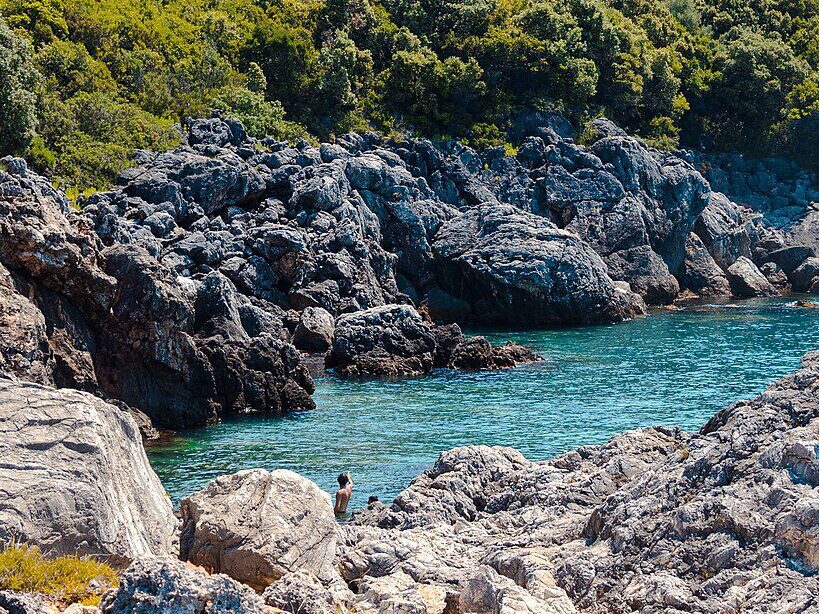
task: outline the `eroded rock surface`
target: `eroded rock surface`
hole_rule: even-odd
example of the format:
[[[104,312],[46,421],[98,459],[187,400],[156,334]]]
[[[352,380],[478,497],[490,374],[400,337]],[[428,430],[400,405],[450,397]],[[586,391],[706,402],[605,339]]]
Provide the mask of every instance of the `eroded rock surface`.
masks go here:
[[[211,575],[191,567],[174,558],[166,557],[145,557],[137,560],[129,566],[121,576],[119,586],[107,592],[101,600],[100,607],[102,614],[156,614],[170,612],[205,614],[271,614],[271,610],[265,607],[263,600],[250,588],[222,574]]]
[[[184,278],[157,261],[151,245],[131,240],[113,241],[105,248],[102,235],[91,231],[88,217],[70,213],[65,197],[22,163],[6,165],[10,172],[0,171],[0,282],[4,290],[0,303],[0,345],[8,348],[0,362],[3,374],[58,387],[78,388],[116,399],[144,412],[160,426],[173,428],[215,422],[221,414],[243,411],[279,412],[312,407],[312,383],[276,318],[235,291],[232,282],[216,271],[198,280]]]
[[[337,320],[333,345],[325,361],[327,366],[346,376],[366,376],[389,377],[426,374],[434,367],[467,370],[490,370],[508,368],[521,364],[539,361],[541,357],[529,349],[513,343],[493,347],[484,337],[466,337],[458,325],[435,325],[427,320],[413,308],[407,305],[388,305],[342,316]]]
[[[304,570],[329,583],[338,576],[333,564],[336,553],[338,530],[328,495],[312,482],[290,471],[278,470],[271,472],[255,469],[217,478],[204,489],[181,502],[183,525],[180,550],[181,558],[214,572],[226,574],[259,590],[293,571]]]
[[[170,501],[147,460],[136,423],[129,413],[86,393],[68,390],[57,390],[37,384],[0,379],[0,490],[3,494],[0,504],[0,539],[35,544],[45,553],[96,556],[117,565],[145,555],[169,554],[177,550],[178,523],[173,513]]]

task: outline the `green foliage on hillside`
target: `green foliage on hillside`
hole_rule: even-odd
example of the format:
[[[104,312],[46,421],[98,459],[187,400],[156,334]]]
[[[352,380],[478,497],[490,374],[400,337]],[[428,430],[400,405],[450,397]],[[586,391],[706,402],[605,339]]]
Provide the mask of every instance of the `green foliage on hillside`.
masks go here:
[[[815,164],[819,110],[819,0],[397,0],[0,0],[0,59],[0,131],[4,150],[25,151],[33,163],[67,185],[104,185],[128,162],[135,148],[167,149],[179,141],[176,122],[217,108],[246,122],[251,133],[293,138],[309,133],[321,139],[352,129],[457,136],[479,143],[500,142],[518,113],[557,107],[578,122],[602,114],[660,146],[689,145],[742,150],[755,155],[784,154]]]

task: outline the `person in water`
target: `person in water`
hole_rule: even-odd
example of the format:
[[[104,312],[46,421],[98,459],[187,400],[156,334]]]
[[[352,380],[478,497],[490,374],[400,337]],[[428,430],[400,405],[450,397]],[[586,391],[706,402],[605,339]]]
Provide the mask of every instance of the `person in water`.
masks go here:
[[[339,484],[339,489],[337,490],[334,511],[336,515],[342,516],[346,514],[348,505],[354,484],[349,472],[345,472],[340,474],[337,479]]]

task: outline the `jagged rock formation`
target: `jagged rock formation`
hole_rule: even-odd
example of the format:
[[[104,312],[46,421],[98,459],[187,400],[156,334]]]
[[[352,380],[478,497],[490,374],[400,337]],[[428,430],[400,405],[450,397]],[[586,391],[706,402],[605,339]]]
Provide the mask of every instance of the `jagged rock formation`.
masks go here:
[[[0,457],[2,464],[0,475],[0,541],[17,540],[38,545],[44,553],[96,556],[113,564],[120,564],[145,555],[171,554],[177,550],[178,526],[170,501],[147,460],[136,423],[128,413],[87,393],[69,390],[57,390],[36,384],[0,380]]]
[[[166,153],[139,152],[136,167],[122,173],[117,187],[84,200],[81,212],[71,212],[64,196],[15,158],[3,158],[0,174],[0,373],[51,385],[83,389],[122,402],[147,414],[159,426],[172,428],[209,423],[231,413],[277,413],[312,408],[312,381],[297,352],[330,352],[330,363],[342,372],[376,375],[424,373],[434,366],[496,369],[522,356],[466,343],[451,361],[425,333],[402,348],[368,347],[365,337],[350,345],[350,322],[383,309],[425,310],[436,322],[538,324],[616,322],[643,313],[645,304],[668,303],[680,295],[756,294],[819,290],[810,200],[816,191],[815,178],[796,169],[771,174],[787,183],[788,204],[745,197],[739,205],[710,187],[698,168],[733,196],[745,172],[757,178],[759,168],[734,167],[726,184],[696,153],[662,153],[627,135],[605,119],[595,121],[589,146],[578,146],[556,116],[533,116],[515,129],[522,145],[514,158],[499,148],[477,151],[456,142],[384,139],[374,134],[350,134],[318,147],[249,138],[237,122],[215,118],[187,122],[187,145]],[[773,207],[795,210],[785,225],[767,213]],[[749,189],[762,191],[764,180],[748,179]],[[344,355],[343,345],[355,346],[356,354]]]
[[[541,357],[527,348],[511,343],[501,346],[493,346],[482,336],[466,338],[458,325],[436,325],[426,320],[412,307],[405,305],[387,305],[339,317],[331,350],[326,357],[326,365],[342,375],[390,377],[427,374],[434,367],[467,370],[481,370],[510,368],[518,364],[540,361]]]
[[[180,278],[139,245],[119,242],[105,248],[83,219],[68,211],[67,201],[42,178],[27,170],[23,161],[12,159],[0,173],[0,283],[4,289],[0,303],[0,344],[5,349],[0,360],[0,374],[53,386],[78,388],[117,399],[144,411],[158,424],[167,428],[215,422],[219,414],[243,411],[283,411],[312,407],[310,376],[300,364],[297,351],[263,324],[269,314],[240,303],[228,279],[215,275],[197,282]],[[247,320],[255,335],[247,334],[242,322]]]

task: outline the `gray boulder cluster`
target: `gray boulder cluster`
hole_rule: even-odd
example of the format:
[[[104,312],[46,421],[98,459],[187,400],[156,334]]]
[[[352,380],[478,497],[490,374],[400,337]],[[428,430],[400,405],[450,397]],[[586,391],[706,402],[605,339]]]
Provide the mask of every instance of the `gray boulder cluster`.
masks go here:
[[[116,190],[91,197],[83,212],[105,244],[137,243],[178,274],[194,280],[218,272],[234,283],[241,301],[266,311],[288,339],[306,307],[321,308],[333,317],[394,304],[426,305],[433,320],[459,323],[564,324],[619,321],[644,312],[644,304],[666,304],[686,292],[698,295],[734,294],[741,297],[812,288],[793,274],[819,247],[819,236],[811,231],[819,186],[813,174],[781,161],[748,162],[737,156],[726,158],[730,173],[695,152],[666,153],[651,149],[604,119],[592,121],[587,146],[576,145],[566,124],[548,116],[521,128],[518,154],[509,157],[501,147],[477,151],[458,143],[384,139],[374,134],[350,134],[318,147],[249,138],[238,123],[216,118],[188,122],[189,146],[167,154],[143,154],[138,167],[123,174]],[[307,334],[303,350],[328,346],[326,334],[319,343]],[[727,271],[741,257],[750,260],[733,273]],[[754,281],[759,274],[769,281],[762,287]],[[766,201],[753,190],[770,190]],[[781,250],[791,250],[784,263]]]
[[[312,407],[313,384],[294,347],[265,328],[253,339],[240,325],[240,306],[234,289],[222,276],[208,276],[197,282],[182,277],[156,260],[151,253],[136,243],[114,243],[106,247],[85,218],[70,211],[64,196],[54,191],[46,180],[26,169],[24,161],[6,158],[6,171],[0,171],[0,283],[5,291],[0,296],[0,374],[52,386],[81,389],[122,402],[147,414],[160,427],[181,427],[215,422],[220,414],[247,411],[281,412]]]
[[[592,122],[588,146],[576,144],[566,123],[547,116],[520,127],[521,146],[514,157],[497,148],[477,151],[458,143],[384,139],[374,134],[349,134],[319,146],[249,138],[240,123],[215,117],[187,122],[187,145],[166,153],[138,152],[136,166],[122,173],[115,188],[84,199],[81,211],[72,211],[65,197],[17,158],[4,158],[0,172],[0,284],[4,289],[0,314],[0,373],[46,384],[89,391],[142,411],[141,424],[172,428],[206,424],[232,413],[278,413],[313,408],[313,384],[300,352],[326,355],[326,365],[342,375],[393,376],[424,374],[434,367],[493,369],[536,358],[521,348],[494,348],[446,324],[562,325],[620,321],[645,313],[646,304],[667,304],[682,295],[766,296],[786,291],[819,292],[817,237],[810,232],[815,182],[802,171],[794,171],[788,223],[780,225],[715,191],[689,160],[722,181],[689,151],[677,155],[653,150],[603,119]],[[737,186],[742,169],[733,171],[727,187]]]
[[[717,413],[697,434],[661,427],[625,433],[600,446],[588,446],[544,462],[531,462],[511,448],[463,447],[443,453],[433,468],[417,477],[389,506],[375,501],[344,525],[335,524],[328,496],[310,482],[290,472],[253,470],[219,478],[183,502],[182,556],[199,568],[165,557],[140,557],[125,571],[120,586],[104,595],[101,608],[106,614],[167,611],[168,603],[204,612],[288,612],[294,614],[372,613],[455,614],[571,614],[579,612],[702,612],[795,613],[819,611],[819,547],[816,539],[819,474],[819,351],[805,356],[801,370],[775,383],[754,400],[734,404]]]

